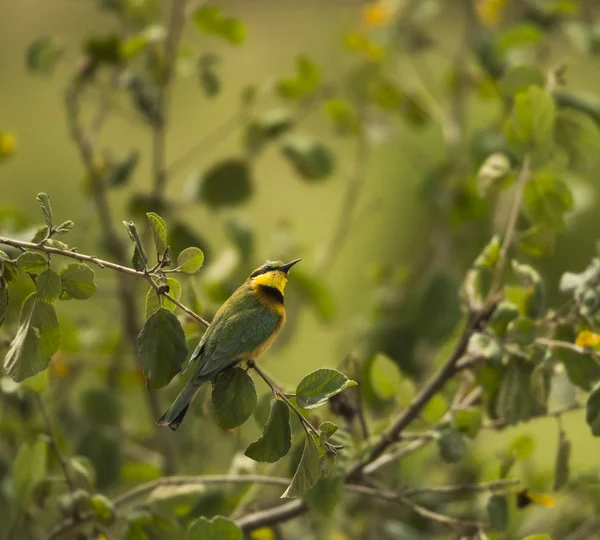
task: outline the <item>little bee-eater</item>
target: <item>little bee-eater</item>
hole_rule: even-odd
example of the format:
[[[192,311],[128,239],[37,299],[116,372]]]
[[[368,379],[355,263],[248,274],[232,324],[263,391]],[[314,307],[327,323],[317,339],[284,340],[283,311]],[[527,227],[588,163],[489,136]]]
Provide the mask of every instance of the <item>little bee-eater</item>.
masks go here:
[[[239,287],[219,309],[194,352],[186,370],[195,363],[195,372],[171,406],[158,421],[158,425],[167,426],[174,431],[178,429],[192,401],[203,384],[214,379],[219,373],[243,361],[256,360],[258,356],[270,347],[286,319],[284,304],[284,290],[290,268],[302,259],[297,259],[285,264],[269,261],[252,272],[244,284]]]

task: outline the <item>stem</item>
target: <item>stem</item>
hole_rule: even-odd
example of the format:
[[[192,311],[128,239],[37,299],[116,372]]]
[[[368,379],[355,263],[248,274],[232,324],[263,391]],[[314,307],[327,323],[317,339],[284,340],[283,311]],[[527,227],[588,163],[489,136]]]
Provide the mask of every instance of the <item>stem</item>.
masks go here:
[[[39,407],[45,426],[50,445],[59,463],[70,492],[74,494],[77,488],[69,470],[68,464],[63,455],[58,445],[52,423],[44,404],[41,396],[37,393],[34,394]],[[75,505],[73,505],[73,519],[76,523],[80,520],[80,516]]]
[[[163,198],[168,177],[166,169],[166,130],[170,88],[177,54],[177,50],[186,17],[185,8],[186,0],[172,0],[171,17],[165,40],[165,45],[163,55],[163,68],[158,90],[157,105],[160,112],[160,121],[153,123],[153,161],[154,195],[158,201]]]
[[[525,186],[531,175],[531,153],[529,152],[524,156],[521,168],[518,176],[509,218],[507,224],[503,242],[495,269],[493,278],[491,291],[493,292],[497,289],[507,254],[513,242],[516,231],[516,226],[523,199]]]
[[[288,407],[295,413],[306,430],[312,433],[317,437],[319,437],[319,431],[306,419],[302,413],[288,398],[285,393],[279,390],[267,374],[262,369],[257,366],[255,361],[249,361],[248,366],[256,371],[257,373],[271,389],[276,399],[280,399],[285,402]]]

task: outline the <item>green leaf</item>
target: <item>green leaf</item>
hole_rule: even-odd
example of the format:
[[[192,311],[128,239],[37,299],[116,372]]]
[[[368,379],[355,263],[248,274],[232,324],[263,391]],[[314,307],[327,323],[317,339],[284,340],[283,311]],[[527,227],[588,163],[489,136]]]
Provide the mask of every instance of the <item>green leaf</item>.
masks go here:
[[[569,465],[571,450],[571,444],[564,431],[561,430],[559,434],[558,448],[556,457],[553,490],[556,491],[560,490],[568,481],[570,472]]]
[[[594,386],[587,399],[586,404],[586,421],[590,427],[593,435],[597,437],[600,436],[600,382]]]
[[[485,196],[493,186],[497,186],[508,176],[511,171],[511,164],[509,159],[504,153],[494,153],[487,158],[480,167],[477,173],[476,182],[480,196]]]
[[[128,184],[132,177],[132,175],[139,161],[140,155],[139,151],[133,150],[114,163],[111,162],[108,170],[106,174],[106,182],[109,187],[118,187]]]
[[[198,62],[199,77],[201,85],[206,96],[210,98],[215,96],[219,93],[221,85],[214,68],[220,62],[220,58],[213,52],[205,52],[200,55]]]
[[[220,516],[216,516],[210,520],[204,517],[200,517],[191,523],[186,533],[185,540],[242,540],[243,536],[242,531],[232,521]]]
[[[533,146],[542,155],[548,156],[551,151],[553,144],[555,116],[555,105],[551,96],[539,86],[532,85],[515,96],[513,109],[507,121],[505,132],[509,142],[517,152],[523,153]]]
[[[358,117],[351,103],[345,99],[329,99],[324,102],[324,110],[326,115],[330,118],[334,125],[336,133],[340,135],[353,134],[358,131],[359,121]]]
[[[252,122],[247,126],[244,140],[246,148],[250,154],[257,154],[263,147],[265,143],[276,139],[286,132],[290,130],[293,125],[293,116],[290,110],[286,108],[277,108],[266,112],[263,116]]]
[[[146,322],[138,337],[138,351],[149,389],[157,389],[167,385],[176,374],[180,372],[187,355],[187,346],[183,329],[177,317],[169,310],[162,308],[154,313]]]
[[[499,364],[502,358],[503,350],[497,339],[493,336],[479,332],[475,332],[471,337],[468,344],[467,350],[468,356],[483,358],[487,363]]]
[[[194,23],[199,30],[207,34],[217,36],[235,45],[240,45],[245,41],[247,32],[244,24],[241,20],[224,16],[221,9],[211,6],[205,6],[196,10],[194,14]]]
[[[286,455],[290,451],[292,438],[291,435],[290,412],[289,408],[283,401],[277,400],[273,400],[271,404],[271,410],[267,422],[264,427],[262,436],[257,440],[249,445],[244,454],[257,462],[274,463]]]
[[[45,256],[38,252],[30,251],[26,251],[19,256],[17,260],[17,267],[22,271],[33,275],[37,275],[43,272],[48,266],[48,261]]]
[[[487,510],[489,517],[491,529],[501,532],[507,529],[509,517],[507,496],[503,495],[499,495],[495,494],[490,496],[487,505]]]
[[[39,438],[34,442],[25,442],[20,447],[12,467],[12,486],[13,496],[18,505],[25,511],[32,501],[35,488],[45,479],[47,472],[47,444],[44,439]]]
[[[96,521],[104,525],[110,526],[115,521],[116,515],[116,511],[115,506],[111,500],[101,494],[94,494],[90,500],[91,505],[94,515]]]
[[[500,90],[505,97],[512,97],[521,92],[526,91],[528,87],[534,85],[539,87],[543,87],[545,83],[545,76],[538,68],[527,65],[518,65],[510,68],[503,76],[499,83]]]
[[[553,355],[563,364],[570,382],[586,391],[590,391],[596,381],[600,380],[600,364],[596,358],[593,351],[583,354],[567,348],[559,347],[553,349]],[[553,338],[560,341],[567,341],[571,343],[575,342],[575,333],[571,328],[564,326],[558,328]]]
[[[535,24],[526,22],[514,25],[502,31],[499,36],[497,44],[500,51],[504,52],[516,47],[521,47],[539,42],[543,37],[543,31]]]
[[[49,267],[36,278],[36,290],[39,299],[47,303],[52,303],[59,298],[62,291],[60,275]]]
[[[235,158],[229,158],[213,166],[199,178],[197,188],[196,199],[214,208],[220,208],[239,205],[247,201],[253,193],[253,186],[250,166],[246,160]]]
[[[146,295],[145,302],[145,317],[148,318],[161,307],[158,295],[156,291],[153,287],[150,287]],[[181,284],[176,280],[172,278],[167,278],[164,283],[169,287],[168,293],[177,300],[180,300],[182,292]],[[163,296],[162,301],[162,307],[171,311],[175,311],[177,305]]]
[[[216,422],[222,429],[231,429],[243,424],[252,414],[257,404],[257,395],[253,379],[246,371],[240,368],[234,367],[221,372],[213,381],[212,402]]]
[[[189,247],[184,250],[178,255],[177,262],[177,268],[181,271],[188,274],[194,274],[198,272],[202,266],[204,261],[204,254],[202,250],[196,247]]]
[[[508,424],[514,425],[522,421],[528,420],[545,412],[545,407],[539,404],[531,394],[530,387],[530,379],[532,367],[526,363],[514,357],[510,362],[503,378],[497,398],[496,405],[496,412],[499,417],[505,419]]]
[[[558,111],[556,121],[556,137],[557,143],[565,149],[569,156],[570,164],[574,169],[584,171],[593,171],[598,164],[600,156],[600,129],[595,121],[588,115],[580,111],[573,108],[568,107]]]
[[[31,240],[31,242],[36,244],[40,244],[45,240],[48,238],[49,230],[50,229],[46,226],[45,226],[38,229],[37,230]]]
[[[135,246],[133,255],[132,262],[134,268],[139,271],[143,270],[146,266],[148,262],[148,258],[134,223],[130,222],[122,221],[125,226],[131,239]]]
[[[16,264],[8,263],[0,263],[0,275],[8,282],[14,281],[18,276],[18,267]],[[0,250],[0,258],[7,260],[11,259],[4,251]]]
[[[465,409],[459,409],[455,411],[453,424],[456,429],[471,438],[475,438],[481,428],[483,420],[481,409],[477,408],[467,408]]]
[[[522,346],[526,346],[533,342],[535,335],[535,329],[533,320],[528,317],[518,317],[518,318],[509,323],[507,327],[506,337],[512,342]]]
[[[463,437],[459,431],[448,427],[441,430],[441,436],[437,439],[438,449],[441,458],[448,463],[457,463],[463,459],[467,451],[467,447]]]
[[[53,75],[57,64],[64,51],[64,48],[57,39],[50,36],[45,36],[35,40],[28,46],[26,54],[26,62],[27,68],[30,72],[42,75]]]
[[[46,226],[52,230],[53,224],[53,214],[50,202],[49,196],[44,192],[38,194],[36,198],[40,205]]]
[[[373,389],[380,398],[385,399],[391,399],[399,393],[402,389],[402,375],[396,362],[383,353],[377,353],[369,366],[369,380]]]
[[[553,362],[544,360],[536,365],[531,373],[530,388],[532,396],[540,405],[547,406],[551,388],[551,383],[553,372]]]
[[[504,300],[499,303],[489,321],[488,325],[494,332],[497,336],[503,337],[506,331],[508,324],[519,316],[519,308],[512,302]]]
[[[60,298],[72,298],[80,300],[84,300],[89,298],[94,295],[97,289],[95,282],[95,273],[92,268],[85,264],[76,262],[77,263],[71,263],[62,268],[60,272],[63,294]]]
[[[544,282],[539,272],[529,265],[521,264],[514,260],[512,262],[512,268],[516,275],[520,278],[523,285],[527,290],[526,310],[525,314],[532,319],[539,319],[546,313],[546,291]]]
[[[290,484],[281,497],[282,498],[294,498],[302,496],[316,484],[320,476],[320,463],[318,447],[311,435],[307,434],[305,440],[304,448],[300,462]]]
[[[324,434],[327,439],[328,439],[337,432],[338,428],[339,427],[335,424],[331,422],[327,421],[321,423],[319,427],[319,431]]]
[[[347,378],[344,374],[336,370],[327,368],[321,368],[309,374],[302,379],[298,385],[296,391],[296,400],[298,405],[305,409],[311,409],[325,405],[330,397],[339,393],[349,386],[356,386],[356,382]]]
[[[556,233],[551,229],[544,226],[534,225],[519,235],[519,247],[525,253],[534,257],[546,257],[551,256],[554,252],[556,240]]]
[[[523,207],[523,213],[531,223],[549,228],[556,231],[562,231],[564,227],[564,215],[573,208],[573,198],[570,190],[564,181],[558,178],[550,171],[540,171],[526,184],[524,192]]]
[[[299,55],[296,59],[296,72],[295,77],[281,79],[278,84],[278,91],[281,96],[287,99],[294,100],[299,100],[304,98],[311,94],[318,88],[321,78],[320,71],[314,62],[308,57],[304,55]]]
[[[165,221],[157,214],[153,212],[147,212],[147,217],[152,231],[154,242],[159,259],[164,254],[167,249],[167,229]]]
[[[24,300],[22,306],[19,327],[6,355],[4,363],[4,368],[9,376],[14,380],[19,382],[45,369],[48,365],[51,356],[58,350],[60,343],[60,327],[53,306],[38,299],[37,294],[33,293]]]
[[[55,227],[54,232],[57,234],[64,234],[68,232],[73,228],[74,224],[74,222],[70,220],[68,220]]]
[[[305,179],[311,181],[315,181],[322,180],[331,175],[334,169],[335,164],[335,160],[333,155],[328,148],[309,135],[296,133],[286,137],[282,146],[282,153],[290,162],[298,174]]]

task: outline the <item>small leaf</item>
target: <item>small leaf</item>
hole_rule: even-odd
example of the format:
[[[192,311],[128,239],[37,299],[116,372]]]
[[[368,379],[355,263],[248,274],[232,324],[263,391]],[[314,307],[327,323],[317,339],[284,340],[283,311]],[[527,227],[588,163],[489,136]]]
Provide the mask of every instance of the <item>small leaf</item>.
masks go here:
[[[68,220],[62,223],[54,229],[54,232],[58,234],[64,234],[68,232],[73,228],[74,224],[74,222],[70,220]]]
[[[521,264],[513,260],[512,265],[513,270],[517,276],[521,279],[522,283],[527,291],[526,310],[524,314],[533,319],[539,319],[545,314],[546,308],[546,291],[544,282],[539,272],[529,265]]]
[[[167,249],[167,229],[166,224],[162,218],[157,214],[153,212],[150,212],[146,214],[152,230],[155,245],[159,258],[163,255]]]
[[[212,167],[199,178],[196,197],[199,201],[204,202],[209,206],[215,208],[219,208],[238,205],[244,203],[252,196],[253,188],[251,174],[251,170],[247,161],[242,159],[231,158],[220,162]]]
[[[440,457],[445,461],[449,463],[456,463],[462,460],[467,451],[466,444],[460,432],[454,429],[446,427],[442,431],[440,436],[437,441]]]
[[[484,359],[486,362],[494,364],[499,364],[502,358],[503,350],[498,340],[493,336],[480,332],[476,332],[471,337],[468,342],[467,352],[470,356]]]
[[[104,525],[110,526],[115,521],[116,515],[116,511],[115,506],[111,500],[101,494],[94,494],[90,500],[91,505],[94,515],[96,521]]]
[[[157,293],[154,287],[150,287],[146,295],[145,302],[145,315],[147,319],[161,307]],[[176,280],[172,278],[167,278],[164,283],[169,287],[168,293],[177,300],[180,300],[182,292],[181,284]],[[171,311],[175,311],[177,305],[165,297],[162,298],[162,307]]]
[[[310,434],[306,434],[304,448],[300,462],[290,484],[281,497],[282,498],[293,498],[302,496],[316,484],[320,476],[320,465],[319,452],[316,443]]]
[[[498,185],[511,171],[511,164],[509,159],[505,154],[499,153],[494,153],[488,157],[480,167],[476,179],[477,188],[480,196],[485,196],[494,185]]]
[[[503,378],[497,398],[496,403],[496,412],[500,418],[504,418],[508,424],[514,425],[522,421],[528,420],[545,412],[545,407],[539,404],[531,393],[530,388],[530,380],[532,367],[523,361],[513,357],[510,362]]]
[[[46,257],[40,253],[32,251],[26,251],[19,256],[17,260],[17,267],[22,271],[33,275],[37,275],[43,272],[48,266],[48,261]]]
[[[309,374],[302,379],[298,385],[296,391],[296,400],[298,405],[305,409],[312,409],[326,404],[329,397],[338,394],[346,388],[352,386],[356,386],[356,382],[349,379],[342,373],[336,370],[327,368],[321,368]]]
[[[139,271],[143,270],[146,266],[148,262],[148,258],[134,223],[130,222],[123,221],[123,222],[134,245],[134,254],[132,259],[132,263],[135,269]]]
[[[313,61],[308,57],[304,55],[299,55],[296,59],[296,73],[295,77],[281,79],[278,84],[278,91],[281,96],[287,99],[294,100],[300,100],[310,95],[318,88],[321,77],[319,69]]]
[[[49,267],[36,278],[36,289],[38,297],[43,301],[47,303],[52,303],[59,298],[62,291],[60,275]]]
[[[545,76],[538,68],[527,65],[519,65],[509,68],[499,82],[500,91],[507,97],[513,98],[518,93],[526,91],[529,86],[535,85],[539,87],[543,87],[545,83]]]
[[[600,364],[591,350],[585,354],[580,353],[571,349],[562,347],[553,349],[553,355],[563,364],[570,382],[579,387],[587,391],[591,389],[595,382],[600,379]],[[567,341],[572,343],[575,339],[574,333],[572,328],[566,326],[562,326],[557,329],[553,338],[562,341]]]
[[[597,437],[600,436],[600,381],[594,387],[588,396],[586,403],[586,421],[590,427],[593,435]]]
[[[243,424],[252,414],[257,404],[257,395],[253,379],[246,371],[240,368],[234,367],[221,372],[213,381],[212,404],[216,422],[222,429],[231,429]]]
[[[210,35],[214,35],[226,40],[235,45],[240,45],[246,40],[246,28],[243,22],[238,19],[224,16],[221,9],[211,6],[204,6],[194,11],[194,22],[198,30]]]
[[[19,382],[45,369],[48,365],[51,356],[58,350],[60,343],[60,327],[53,306],[39,300],[36,294],[32,293],[23,302],[17,334],[11,343],[4,362],[4,368],[9,376],[14,380]]]
[[[286,455],[290,451],[292,438],[291,435],[290,412],[289,407],[283,402],[279,400],[273,400],[271,404],[271,409],[269,417],[264,427],[262,436],[257,440],[249,445],[245,453],[245,455],[258,462],[274,463]]]
[[[571,166],[576,170],[585,171],[592,171],[597,166],[600,155],[600,129],[594,120],[589,115],[570,107],[558,110],[556,121],[556,137],[557,143],[563,147],[568,153]]]
[[[60,276],[62,285],[63,295],[66,298],[74,298],[80,300],[84,300],[89,298],[94,295],[97,289],[95,282],[95,273],[93,269],[84,263],[70,263],[61,269]]]
[[[185,540],[242,540],[243,536],[242,531],[232,521],[220,516],[216,516],[210,520],[204,517],[200,517],[191,523],[186,533]]]
[[[45,479],[47,472],[47,442],[41,438],[31,443],[23,443],[20,447],[12,467],[13,474],[12,483],[12,487],[13,497],[22,510],[26,510],[33,498],[35,488]]]
[[[337,425],[331,422],[327,421],[321,423],[319,427],[319,431],[323,433],[326,437],[326,438],[330,438],[332,435],[336,433],[338,429]]]
[[[483,421],[481,409],[477,408],[468,408],[466,409],[457,409],[454,415],[454,425],[456,429],[471,438],[475,438],[480,430]]]
[[[30,72],[42,75],[52,75],[60,58],[64,51],[64,47],[54,38],[50,36],[44,36],[34,41],[28,46],[26,54],[26,63],[27,67]]]
[[[53,214],[50,202],[49,196],[45,193],[38,193],[37,199],[41,207],[45,223],[50,230],[53,226]]]
[[[519,345],[524,346],[528,345],[533,342],[535,335],[535,328],[533,320],[528,317],[519,317],[508,324],[506,335],[509,340]]]
[[[554,253],[556,240],[556,233],[549,227],[537,225],[534,225],[521,233],[519,239],[519,247],[525,253],[534,257],[546,257],[550,256]]]
[[[556,491],[560,490],[568,481],[569,477],[569,465],[571,450],[571,444],[564,431],[560,430],[558,447],[555,465],[554,483],[553,490]]]
[[[295,133],[286,137],[283,143],[282,150],[283,155],[290,161],[297,173],[305,179],[311,181],[322,180],[328,176],[333,172],[335,161],[334,157],[328,148],[309,135]]]
[[[508,503],[506,495],[499,495],[495,494],[490,496],[487,505],[487,510],[490,521],[490,525],[492,529],[500,532],[505,531],[508,525],[509,516],[508,511]]]
[[[190,247],[185,249],[178,255],[177,262],[177,268],[181,271],[188,274],[194,274],[198,272],[202,266],[204,261],[204,254],[202,250],[196,247]]]
[[[174,376],[181,371],[182,366],[186,359],[188,350],[184,332],[178,319],[171,311],[161,308],[152,315],[146,322],[138,337],[138,351],[149,389],[157,389],[167,385]]]
[[[118,161],[114,163],[111,163],[107,173],[106,180],[108,187],[117,187],[125,185],[129,182],[136,167],[139,161],[140,153],[136,150],[132,150]]]
[[[210,52],[206,52],[201,54],[198,60],[198,66],[200,82],[206,96],[210,98],[215,96],[219,93],[221,85],[214,68],[220,62],[220,58],[214,53]]]

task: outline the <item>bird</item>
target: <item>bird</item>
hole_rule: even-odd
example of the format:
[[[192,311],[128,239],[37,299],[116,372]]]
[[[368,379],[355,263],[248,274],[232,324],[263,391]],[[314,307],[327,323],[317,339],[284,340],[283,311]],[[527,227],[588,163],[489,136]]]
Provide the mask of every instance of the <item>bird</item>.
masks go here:
[[[193,353],[184,372],[195,366],[193,374],[172,404],[157,422],[158,426],[167,426],[174,431],[179,428],[192,402],[202,385],[213,380],[221,372],[242,362],[254,361],[271,346],[275,338],[285,323],[284,290],[287,282],[289,269],[303,259],[296,259],[284,264],[279,261],[268,261],[253,271],[246,280],[225,302],[217,312]]]

